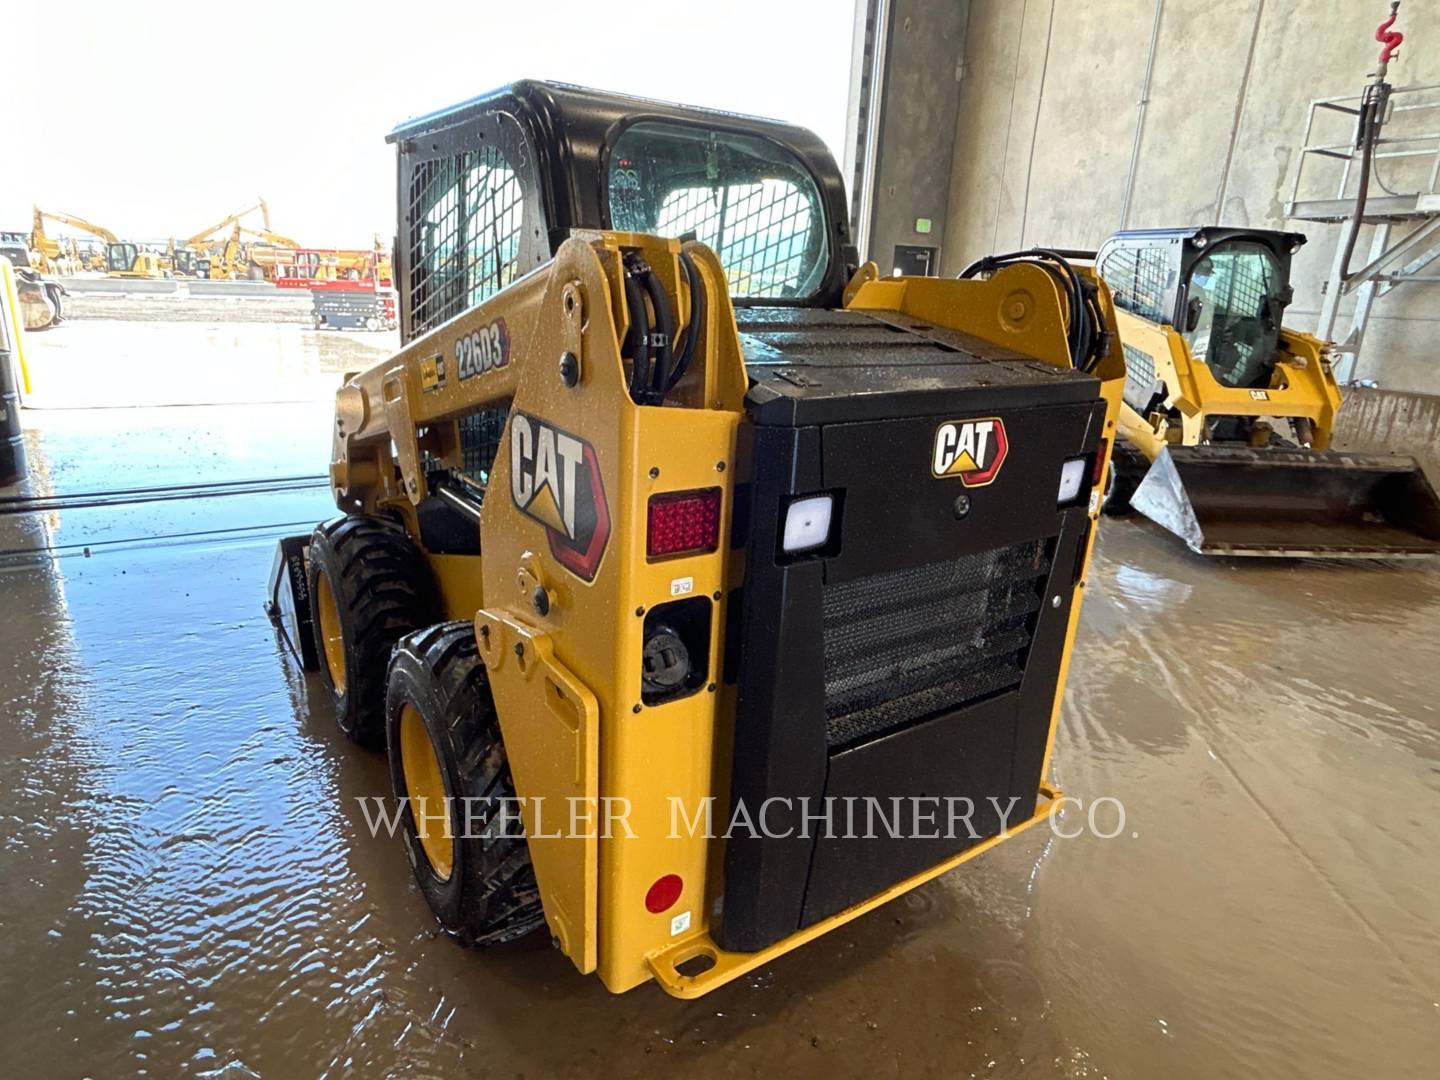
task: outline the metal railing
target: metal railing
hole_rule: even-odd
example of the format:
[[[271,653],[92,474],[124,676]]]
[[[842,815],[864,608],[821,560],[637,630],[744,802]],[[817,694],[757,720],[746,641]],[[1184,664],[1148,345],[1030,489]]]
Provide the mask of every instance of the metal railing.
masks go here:
[[[1381,132],[1373,151],[1372,180],[1381,190],[1371,194],[1375,208],[1367,208],[1366,217],[1404,217],[1440,211],[1440,107],[1440,83],[1393,88]],[[1336,220],[1347,216],[1340,204],[1353,201],[1359,177],[1354,166],[1360,155],[1354,130],[1345,142],[1312,142],[1318,117],[1322,112],[1346,115],[1358,122],[1362,93],[1316,99],[1310,102],[1298,163],[1286,207],[1287,216],[1317,220]],[[1317,156],[1344,162],[1333,196],[1326,198],[1300,198],[1307,163]],[[1425,175],[1427,179],[1412,190],[1393,190],[1386,186],[1379,173],[1378,162],[1397,159],[1429,159],[1427,168],[1414,171],[1413,176]],[[1402,119],[1410,121],[1419,116],[1424,123],[1420,132],[1392,132],[1392,126]]]

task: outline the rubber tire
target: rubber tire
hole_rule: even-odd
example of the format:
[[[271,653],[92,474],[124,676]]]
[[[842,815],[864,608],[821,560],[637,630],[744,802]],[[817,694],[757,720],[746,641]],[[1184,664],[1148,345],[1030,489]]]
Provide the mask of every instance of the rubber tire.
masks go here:
[[[444,930],[466,944],[486,946],[517,940],[545,924],[542,906],[526,840],[521,835],[483,835],[500,800],[514,799],[515,793],[487,675],[478,654],[472,622],[446,622],[407,636],[394,649],[387,680],[386,725],[393,793],[402,806],[403,841],[419,887]],[[448,880],[437,876],[424,852],[409,805],[400,748],[400,716],[407,703],[417,710],[436,750],[446,795],[451,801],[454,863]],[[463,836],[463,807],[470,806],[473,836]],[[518,825],[510,824],[504,833],[518,833]],[[491,803],[481,814],[482,800]]]
[[[1109,516],[1124,516],[1133,512],[1130,501],[1149,467],[1149,462],[1140,451],[1124,442],[1117,442],[1113,449],[1104,498],[1102,502],[1102,514]]]
[[[338,726],[352,741],[370,749],[383,749],[385,742],[385,677],[391,651],[401,638],[419,628],[433,624],[440,616],[425,558],[401,528],[381,519],[362,515],[347,515],[319,525],[312,534],[307,577],[312,624],[318,636],[321,624],[317,584],[319,574],[326,574],[338,609],[345,666],[344,691],[334,686],[320,641],[322,679],[332,696]]]

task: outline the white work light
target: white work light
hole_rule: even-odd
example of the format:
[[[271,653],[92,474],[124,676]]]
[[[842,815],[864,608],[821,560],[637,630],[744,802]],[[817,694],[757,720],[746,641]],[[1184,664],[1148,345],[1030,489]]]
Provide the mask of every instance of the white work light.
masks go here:
[[[1071,458],[1063,463],[1060,478],[1058,497],[1058,504],[1066,504],[1076,499],[1079,494],[1084,481],[1089,464],[1087,458]]]
[[[800,498],[791,503],[786,514],[782,543],[783,551],[788,554],[795,554],[824,546],[829,537],[834,497],[828,493]]]

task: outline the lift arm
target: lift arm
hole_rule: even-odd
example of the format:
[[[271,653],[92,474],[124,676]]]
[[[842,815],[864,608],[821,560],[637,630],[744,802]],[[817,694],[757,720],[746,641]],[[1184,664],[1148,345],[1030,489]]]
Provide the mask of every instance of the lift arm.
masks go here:
[[[242,232],[261,240],[270,245],[277,247],[298,249],[302,246],[299,242],[291,238],[272,232],[268,228],[258,229],[241,226]]]
[[[43,227],[44,218],[71,226],[101,238],[108,244],[119,243],[118,237],[109,230],[83,219],[63,214],[45,211],[35,206],[32,230],[32,246],[39,248],[46,239]]]
[[[186,246],[197,247],[218,242],[212,235],[225,228],[239,225],[242,219],[258,210],[262,217],[263,229],[257,230],[245,228],[245,232],[258,236],[277,246],[299,247],[298,242],[271,232],[268,206],[263,197],[259,197],[256,203],[226,217],[217,223],[195,234],[185,241]]]

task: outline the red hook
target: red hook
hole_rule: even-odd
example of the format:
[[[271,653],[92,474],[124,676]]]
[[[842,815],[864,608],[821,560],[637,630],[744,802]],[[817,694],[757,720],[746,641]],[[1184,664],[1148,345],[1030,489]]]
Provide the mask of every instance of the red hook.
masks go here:
[[[1375,34],[1375,40],[1382,43],[1385,47],[1380,51],[1379,64],[1387,65],[1403,41],[1404,36],[1401,32],[1389,30],[1397,19],[1399,2],[1392,2],[1390,16],[1377,27]]]

